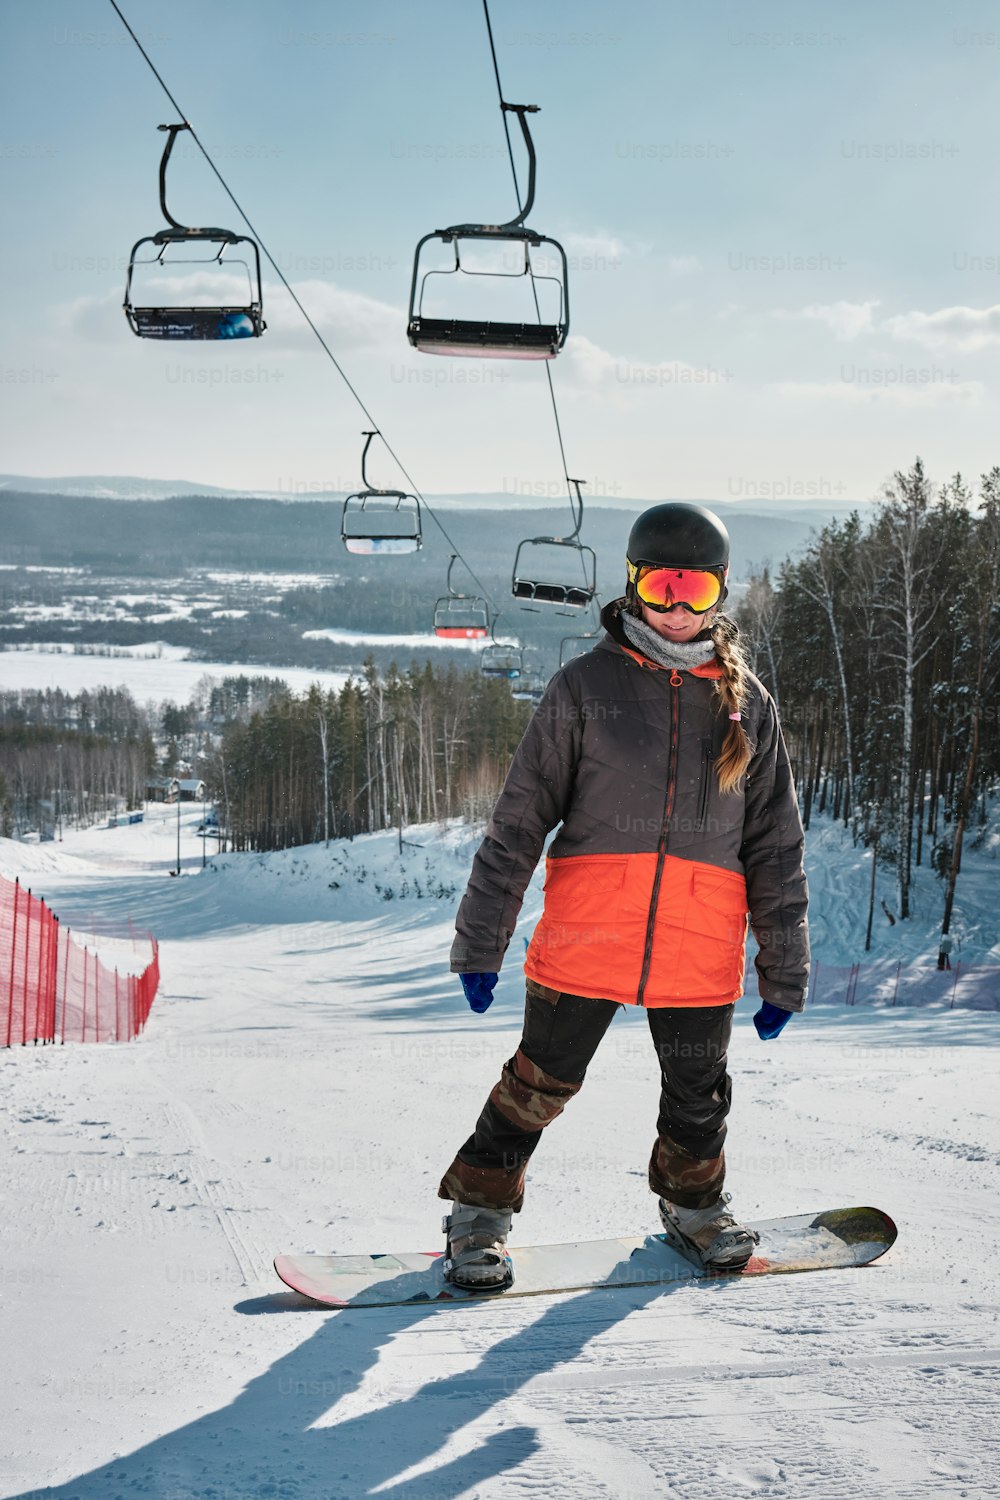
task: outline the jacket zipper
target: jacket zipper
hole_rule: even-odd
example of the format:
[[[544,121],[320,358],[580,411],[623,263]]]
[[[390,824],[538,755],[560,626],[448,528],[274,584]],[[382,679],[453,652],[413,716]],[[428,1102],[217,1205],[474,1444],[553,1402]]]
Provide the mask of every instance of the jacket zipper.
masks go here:
[[[706,818],[713,765],[714,753],[712,747],[707,746],[705,753],[702,784],[697,821],[697,831],[703,832]]]
[[[669,680],[671,689],[671,728],[667,782],[664,801],[664,814],[657,847],[657,861],[648,912],[643,961],[636,1001],[637,1005],[644,1006],[644,995],[651,963],[655,919],[668,839],[668,827],[673,807],[676,782],[676,765],[679,728],[679,700],[678,695],[683,679],[680,673],[673,669]]]

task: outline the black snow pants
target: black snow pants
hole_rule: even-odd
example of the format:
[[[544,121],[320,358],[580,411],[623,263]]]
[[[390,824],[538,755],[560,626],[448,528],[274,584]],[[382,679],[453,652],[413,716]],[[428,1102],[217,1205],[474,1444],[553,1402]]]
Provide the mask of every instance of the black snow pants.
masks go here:
[[[480,1115],[474,1132],[460,1149],[439,1185],[440,1198],[515,1212],[522,1208],[527,1164],[544,1130],[581,1088],[588,1066],[620,1005],[616,1002],[555,991],[528,980],[523,1035],[516,1053],[508,1060]],[[651,1008],[646,1013],[661,1071],[661,1095],[656,1137],[649,1165],[649,1186],[654,1193],[687,1208],[706,1207],[719,1197],[725,1177],[724,1143],[732,1084],[725,1067],[734,1005]]]

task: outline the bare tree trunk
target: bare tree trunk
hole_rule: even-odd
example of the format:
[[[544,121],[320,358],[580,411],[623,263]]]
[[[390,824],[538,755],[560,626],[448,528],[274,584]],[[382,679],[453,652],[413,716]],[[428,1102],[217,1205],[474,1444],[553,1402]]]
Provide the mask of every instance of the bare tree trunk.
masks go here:
[[[876,822],[875,838],[872,847],[872,866],[870,884],[869,903],[865,947],[865,952],[870,952],[875,898],[876,876],[879,842],[879,828]],[[876,808],[876,819],[880,814]]]
[[[949,933],[957,879],[960,869],[964,834],[973,787],[980,742],[980,704],[977,698],[973,714],[972,732],[962,789],[959,797],[955,825],[952,853],[947,882],[942,929],[942,935]]]

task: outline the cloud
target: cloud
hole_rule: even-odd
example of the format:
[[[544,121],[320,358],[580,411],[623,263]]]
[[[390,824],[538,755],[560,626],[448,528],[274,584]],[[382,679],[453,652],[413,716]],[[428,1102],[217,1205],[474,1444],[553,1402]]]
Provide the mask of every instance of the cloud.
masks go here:
[[[670,256],[665,257],[664,265],[669,273],[675,275],[687,275],[693,273],[701,268],[699,257],[693,254],[688,255]]]
[[[405,314],[402,309],[317,278],[291,284],[313,321],[335,352],[405,346]],[[99,296],[85,297],[54,306],[51,316],[59,332],[93,342],[114,342],[127,332],[121,307],[123,299],[121,289]],[[263,291],[264,316],[268,328],[262,337],[268,350],[318,349],[317,340],[282,285],[265,284]],[[157,295],[178,306],[187,297],[206,303],[209,295],[237,305],[248,293],[245,279],[237,275],[201,272],[183,276],[159,276],[156,281]],[[133,295],[137,305],[146,292],[136,284]]]
[[[896,340],[914,342],[931,349],[970,352],[1000,346],[1000,303],[983,309],[955,306],[928,313],[915,310],[888,318],[883,325]]]
[[[718,370],[711,366],[696,366],[682,360],[669,360],[646,362],[607,351],[581,335],[569,335],[559,367],[569,378],[569,384],[578,390],[591,391],[614,389],[623,394],[641,389],[702,387],[726,384],[733,376],[728,370]]]
[[[621,239],[613,235],[600,231],[591,234],[570,231],[564,235],[563,242],[568,256],[582,259],[586,258],[598,261],[619,261],[631,252],[629,246]]]
[[[814,304],[798,309],[774,309],[771,316],[786,321],[807,319],[824,323],[839,341],[849,342],[866,333],[884,333],[897,342],[912,342],[934,351],[975,352],[1000,346],[1000,304],[980,309],[963,306],[952,306],[928,313],[916,309],[880,319],[873,316],[880,300],[875,299],[859,303],[840,301],[829,304]]]
[[[838,382],[782,382],[768,387],[784,399],[799,401],[862,405],[882,404],[902,408],[928,408],[959,402],[978,402],[985,394],[985,386],[979,381],[957,381],[942,371],[890,367],[857,372],[855,378]]]
[[[406,315],[403,309],[358,292],[350,291],[325,281],[311,280],[292,284],[312,320],[336,353],[342,351],[405,346]],[[315,338],[283,286],[265,288],[264,304],[268,330],[265,336],[273,346],[288,348],[318,348]]]
[[[779,319],[789,321],[803,319],[824,323],[839,341],[850,341],[873,328],[873,310],[880,305],[878,299],[856,304],[841,300],[830,304],[812,304],[797,310],[775,309],[772,315]]]

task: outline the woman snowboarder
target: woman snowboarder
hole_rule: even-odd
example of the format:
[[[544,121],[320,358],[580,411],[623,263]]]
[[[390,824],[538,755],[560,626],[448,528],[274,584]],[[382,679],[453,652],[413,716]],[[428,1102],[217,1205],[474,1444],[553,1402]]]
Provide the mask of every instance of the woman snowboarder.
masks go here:
[[[755,1236],[729,1211],[723,1145],[732,1089],[726,1066],[734,1003],[742,992],[747,914],[759,949],[756,960],[762,1007],[753,1020],[762,1039],[773,1038],[804,1004],[809,962],[802,827],[774,701],[747,666],[735,624],[718,612],[726,596],[730,538],[718,517],[699,505],[668,502],[642,513],[629,532],[626,593],[603,610],[604,639],[555,674],[516,752],[460,904],[451,959],[473,1011],[485,1012],[545,837],[562,823],[547,857],[544,909],[525,956],[527,991],[523,1037],[438,1188],[453,1209],[445,1219],[448,1279],[466,1288],[497,1290],[513,1280],[506,1242],[512,1215],[522,1207],[527,1163],[542,1133],[581,1087],[587,1068],[620,1003],[644,1006],[661,1067],[661,1099],[648,1177],[668,1240],[709,1269],[739,1270],[754,1252]]]

